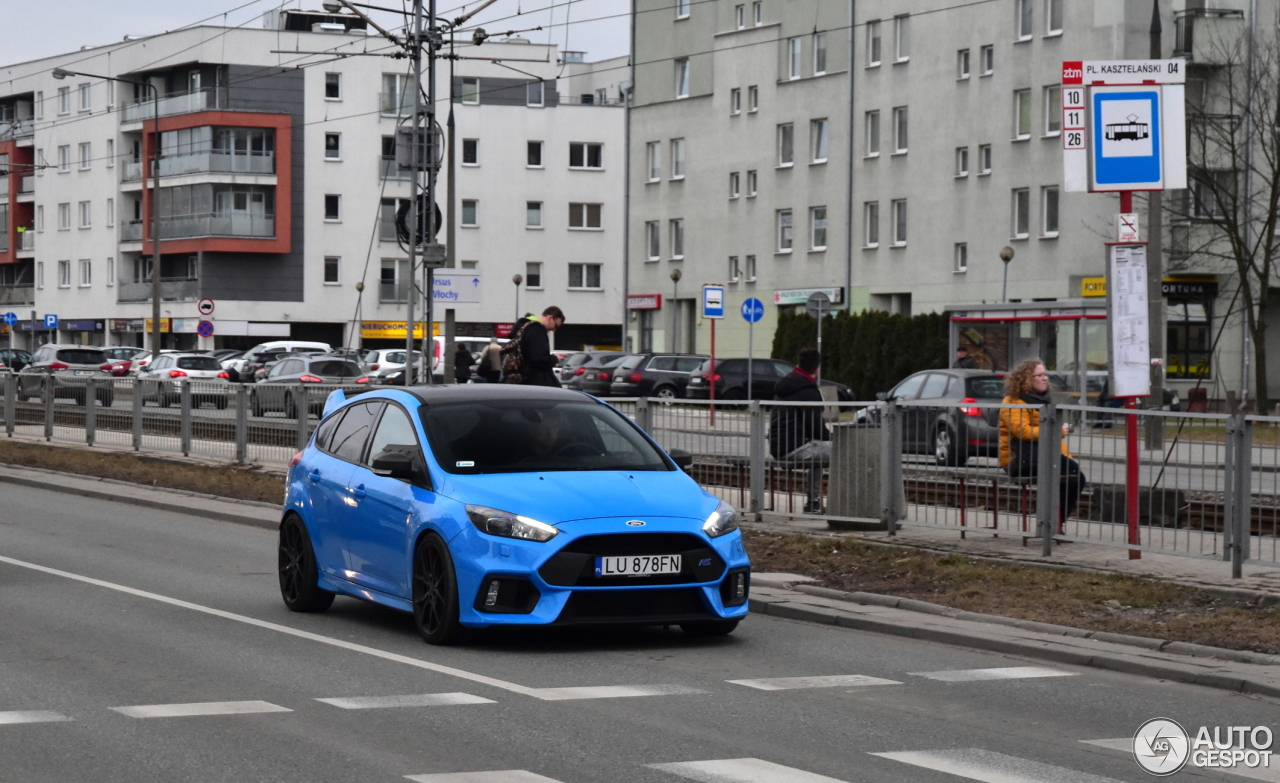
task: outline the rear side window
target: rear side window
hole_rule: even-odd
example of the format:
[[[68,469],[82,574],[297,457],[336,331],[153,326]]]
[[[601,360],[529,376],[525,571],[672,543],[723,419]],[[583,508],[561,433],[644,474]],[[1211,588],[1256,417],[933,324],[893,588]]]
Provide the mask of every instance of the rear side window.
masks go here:
[[[676,359],[675,367],[676,371],[683,372],[691,372],[701,366],[704,360],[694,357],[680,357]]]
[[[639,366],[644,359],[644,356],[626,356],[618,366],[621,370],[632,370]]]
[[[345,410],[340,410],[321,422],[316,431],[315,442],[316,447],[326,452],[330,451],[330,441],[336,428],[343,417]]]
[[[177,368],[185,370],[207,371],[209,370],[216,371],[221,369],[221,366],[216,359],[210,356],[199,356],[195,357],[182,357],[177,360]]]
[[[675,357],[663,356],[652,358],[647,368],[648,370],[661,371],[670,371],[675,369]]]
[[[319,376],[354,377],[362,374],[358,366],[354,362],[332,360],[312,361],[308,371]]]
[[[619,367],[628,357],[624,356],[620,356],[609,361],[602,363],[601,367],[608,368],[614,368]]]
[[[347,410],[340,423],[335,430],[328,450],[337,457],[353,462],[358,462],[363,452],[365,444],[369,438],[374,422],[384,403],[379,402],[351,406]]]
[[[929,374],[920,393],[920,399],[935,399],[940,398],[944,395],[949,376],[938,373]]]
[[[967,396],[977,399],[1004,399],[1004,379],[999,377],[981,377],[968,379],[967,384]]]
[[[66,349],[57,351],[57,360],[69,364],[80,364],[85,365],[89,364],[100,365],[107,361],[105,354],[100,350],[78,349]]]

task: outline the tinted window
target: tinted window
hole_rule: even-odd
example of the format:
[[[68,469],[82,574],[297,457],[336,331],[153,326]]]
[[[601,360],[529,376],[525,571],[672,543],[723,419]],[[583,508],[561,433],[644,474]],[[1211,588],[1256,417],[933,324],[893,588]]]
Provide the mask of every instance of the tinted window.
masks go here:
[[[311,361],[308,371],[314,375],[337,377],[354,377],[362,374],[358,365],[349,361],[331,360]]]
[[[690,372],[698,368],[702,364],[703,360],[696,357],[677,357],[675,365],[675,370],[682,372]]]
[[[756,360],[751,363],[752,367],[752,372],[753,378],[772,378],[776,377],[776,372],[774,364],[772,362],[760,360]]]
[[[921,392],[920,399],[934,399],[942,397],[944,395],[949,376],[938,373],[933,373],[928,375]]]
[[[197,370],[202,371],[206,370],[217,371],[221,369],[221,366],[217,360],[211,356],[198,356],[196,357],[182,357],[177,360],[177,367],[186,370]]]
[[[924,382],[927,373],[922,373],[917,375],[912,376],[905,380],[896,387],[890,396],[901,399],[914,399]]]
[[[644,359],[644,357],[638,355],[625,357],[618,366],[621,370],[632,370],[639,366]]]
[[[778,378],[784,377],[790,373],[794,368],[794,366],[787,362],[779,361],[774,361],[770,362],[773,364],[776,375]]]
[[[372,440],[366,462],[369,466],[377,456],[385,451],[399,451],[416,456],[418,452],[417,439],[415,429],[408,415],[404,410],[394,405],[387,405]]]
[[[405,363],[406,355],[402,350],[398,352],[391,352],[386,354],[385,361],[393,363]]]
[[[325,419],[317,428],[315,438],[315,444],[317,448],[325,451],[329,451],[329,442],[338,424],[342,418],[346,410],[341,410]]]
[[[369,437],[375,418],[384,403],[370,403],[351,406],[336,429],[332,438],[330,450],[335,456],[354,462],[358,462],[365,444]]]
[[[715,364],[716,374],[740,373],[745,373],[747,368],[747,361],[739,359],[726,359],[722,360],[717,360]],[[708,361],[705,366],[710,367],[710,362]]]
[[[600,366],[607,368],[619,367],[624,361],[631,357],[623,356],[618,356],[604,363]]]
[[[675,357],[665,356],[659,356],[651,359],[647,367],[648,370],[663,371],[670,371],[674,370],[676,361]]]
[[[78,364],[85,365],[89,364],[100,365],[107,361],[105,354],[101,350],[85,349],[65,349],[57,351],[57,360],[69,364]]]
[[[1005,382],[1003,377],[981,377],[967,379],[967,396],[977,399],[1003,399]]]
[[[472,402],[424,406],[422,416],[431,449],[445,471],[466,474],[604,470],[670,470],[669,465],[626,418],[606,406],[582,402],[548,403],[544,401],[508,400],[484,403]]]

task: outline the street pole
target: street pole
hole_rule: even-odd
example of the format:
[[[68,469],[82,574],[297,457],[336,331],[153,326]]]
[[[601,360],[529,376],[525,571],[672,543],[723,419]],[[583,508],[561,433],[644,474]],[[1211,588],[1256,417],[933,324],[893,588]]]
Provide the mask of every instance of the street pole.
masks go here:
[[[520,273],[513,274],[512,281],[515,286],[515,310],[513,324],[513,335],[516,328],[518,327],[520,319],[519,296],[519,286],[523,281],[523,277]]]
[[[1162,247],[1162,192],[1157,190],[1148,193],[1148,237],[1147,260],[1149,344],[1151,362],[1150,388],[1152,404],[1158,408],[1163,408],[1164,366],[1164,303],[1162,287],[1163,268]],[[1162,48],[1162,27],[1159,12],[1159,0],[1153,0],[1150,30],[1150,44],[1149,57],[1153,60],[1160,60]],[[1155,416],[1148,416],[1145,423],[1145,448],[1152,450],[1164,448],[1164,420]]]
[[[414,367],[415,305],[415,278],[417,254],[417,245],[422,239],[417,235],[420,223],[419,204],[420,178],[423,164],[421,158],[423,142],[421,120],[421,24],[422,0],[414,0],[410,53],[413,75],[411,86],[413,92],[411,160],[412,177],[409,214],[408,285],[406,292],[406,354],[409,363],[406,378],[406,385],[414,385],[417,380]],[[430,365],[433,354],[423,334],[421,366],[425,366],[427,377],[431,375]],[[398,100],[398,111],[403,99],[402,94]]]
[[[1010,246],[1005,246],[999,251],[999,256],[1002,261],[1004,266],[1002,294],[1002,303],[1008,303],[1007,292],[1008,267],[1015,254],[1014,250]]]

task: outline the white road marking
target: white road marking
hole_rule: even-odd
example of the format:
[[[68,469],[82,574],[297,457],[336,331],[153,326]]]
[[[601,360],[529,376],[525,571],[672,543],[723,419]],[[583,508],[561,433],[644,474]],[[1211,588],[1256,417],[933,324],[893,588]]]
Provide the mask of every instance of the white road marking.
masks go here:
[[[354,697],[320,698],[315,700],[344,709],[365,709],[443,706],[496,703],[492,700],[466,693],[438,693],[434,694],[405,695],[376,697]]]
[[[735,759],[657,764],[646,765],[651,768],[703,783],[845,783],[837,779],[754,758]]]
[[[579,689],[533,688],[456,668],[298,629],[142,590],[0,555],[0,562],[49,574],[233,621],[419,668],[543,700],[560,700],[568,698],[606,698],[606,695],[585,696],[564,694]],[[699,692],[680,686],[659,685],[655,686],[605,686],[617,690],[612,696],[668,695],[675,693]]]
[[[535,694],[538,698],[549,701],[654,696],[669,695],[681,695],[705,693],[703,690],[679,685],[643,685],[639,686],[591,686],[536,689]]]
[[[1025,666],[1021,667],[1013,667],[908,673],[913,675],[946,682],[961,682],[1075,676],[1079,675],[1075,672],[1069,672],[1048,667],[1034,666]]]
[[[523,770],[507,770],[499,771],[430,774],[406,776],[408,780],[418,783],[561,783],[553,779]]]
[[[902,682],[861,675],[835,675],[833,676],[822,676],[758,679],[731,680],[727,682],[761,690],[778,690],[885,685],[900,685]]]
[[[987,783],[1120,783],[1116,780],[1062,767],[1040,763],[977,748],[914,752],[871,753],[871,755]]]
[[[51,711],[10,711],[8,712],[0,712],[0,725],[13,725],[18,724],[71,721],[73,719],[59,713]]]
[[[265,713],[292,712],[288,708],[262,701],[241,701],[239,702],[214,702],[128,706],[110,708],[114,711],[133,718],[161,718]]]
[[[1222,768],[1217,768],[1217,771],[1250,779],[1264,781],[1271,783],[1280,783],[1280,762],[1273,757],[1270,766],[1265,768],[1250,769],[1246,767]],[[1132,757],[1133,737],[1110,739],[1082,740],[1083,743],[1117,751]],[[1185,771],[1194,768],[1189,764],[1183,768]]]

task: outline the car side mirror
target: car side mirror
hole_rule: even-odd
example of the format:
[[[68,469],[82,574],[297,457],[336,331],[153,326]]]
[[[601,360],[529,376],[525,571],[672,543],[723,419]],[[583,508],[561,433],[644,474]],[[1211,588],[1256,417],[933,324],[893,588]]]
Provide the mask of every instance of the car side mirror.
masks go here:
[[[682,470],[687,472],[693,463],[693,456],[691,452],[683,449],[674,448],[669,450],[668,454],[676,465]]]
[[[372,470],[375,475],[396,479],[413,480],[415,473],[413,457],[407,453],[396,451],[385,451],[375,457],[371,466]]]
[[[888,400],[888,394],[885,392],[880,392],[875,395],[878,401],[884,402]]]

